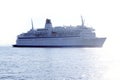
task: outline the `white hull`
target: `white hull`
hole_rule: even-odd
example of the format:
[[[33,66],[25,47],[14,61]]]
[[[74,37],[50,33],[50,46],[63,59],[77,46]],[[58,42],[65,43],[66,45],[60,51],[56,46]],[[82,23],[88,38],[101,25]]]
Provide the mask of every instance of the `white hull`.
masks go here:
[[[36,29],[36,31],[33,27],[33,23],[31,19],[32,26],[32,30],[31,28],[28,32],[20,34],[19,36],[18,34],[17,40],[15,45],[12,46],[17,47],[102,47],[106,38],[97,38],[93,28],[86,27],[84,24],[84,21],[82,17],[81,16],[82,24],[83,25],[73,26],[62,26],[52,27],[52,24],[50,19],[46,19],[45,28],[41,29]]]
[[[43,38],[25,38],[17,39],[17,41],[16,45],[12,45],[15,47],[102,47],[106,38],[90,38],[86,39],[78,37],[62,37],[60,38],[56,37],[58,38],[54,37],[50,37],[46,38],[47,37]]]

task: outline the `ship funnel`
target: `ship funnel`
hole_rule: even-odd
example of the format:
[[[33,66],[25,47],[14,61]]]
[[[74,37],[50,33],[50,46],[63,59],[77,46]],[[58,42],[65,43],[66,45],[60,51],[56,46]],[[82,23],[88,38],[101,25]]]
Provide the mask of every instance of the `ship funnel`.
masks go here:
[[[52,24],[50,19],[46,19],[45,28],[46,29],[52,29]]]
[[[46,19],[46,24],[51,24],[51,20],[50,19]]]

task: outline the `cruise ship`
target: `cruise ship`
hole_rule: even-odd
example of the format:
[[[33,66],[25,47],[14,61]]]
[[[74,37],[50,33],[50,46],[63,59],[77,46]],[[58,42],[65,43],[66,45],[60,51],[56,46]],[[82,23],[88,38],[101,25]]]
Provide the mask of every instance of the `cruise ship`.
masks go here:
[[[81,16],[81,20],[82,24],[77,26],[57,26],[53,27],[50,19],[46,19],[45,26],[44,28],[34,29],[33,22],[31,18],[31,23],[32,27],[29,31],[25,33],[21,33],[21,34],[17,36],[16,44],[13,45],[13,47],[102,47],[106,39],[106,37],[96,37],[95,29],[94,29],[90,27],[88,27],[84,25],[84,21],[82,17]]]

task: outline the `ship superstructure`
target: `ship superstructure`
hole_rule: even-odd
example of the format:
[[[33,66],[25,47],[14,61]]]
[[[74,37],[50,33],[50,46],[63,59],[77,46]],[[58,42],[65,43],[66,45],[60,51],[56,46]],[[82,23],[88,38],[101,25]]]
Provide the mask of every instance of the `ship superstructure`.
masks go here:
[[[46,19],[45,28],[38,29],[34,29],[33,22],[31,19],[32,27],[28,32],[20,34],[19,36],[18,34],[17,40],[15,45],[12,46],[17,47],[102,47],[104,42],[106,38],[105,37],[101,38],[96,37],[95,31],[94,29],[90,27],[86,27],[84,24],[84,21],[82,17],[81,18],[82,24],[77,26],[59,26],[53,27],[50,19]]]

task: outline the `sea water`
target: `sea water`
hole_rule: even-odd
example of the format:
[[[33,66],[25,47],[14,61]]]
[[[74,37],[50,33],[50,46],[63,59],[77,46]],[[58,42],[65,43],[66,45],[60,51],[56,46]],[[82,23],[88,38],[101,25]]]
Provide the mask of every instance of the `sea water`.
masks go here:
[[[113,56],[116,55],[110,52],[106,52],[104,48],[22,48],[4,47],[0,47],[0,80],[116,80],[120,79],[119,74],[119,69],[120,66],[120,65],[118,65],[120,60],[119,59],[117,56]],[[115,66],[119,66],[118,68]]]

